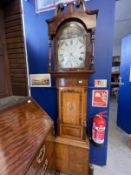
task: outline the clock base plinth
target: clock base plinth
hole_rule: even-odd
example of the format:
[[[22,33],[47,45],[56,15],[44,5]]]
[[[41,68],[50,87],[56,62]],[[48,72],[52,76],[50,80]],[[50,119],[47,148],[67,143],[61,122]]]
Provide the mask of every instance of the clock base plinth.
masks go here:
[[[87,137],[86,141],[78,141],[66,138],[58,137],[56,137],[55,142],[55,170],[66,174],[75,175],[89,175],[89,142]]]

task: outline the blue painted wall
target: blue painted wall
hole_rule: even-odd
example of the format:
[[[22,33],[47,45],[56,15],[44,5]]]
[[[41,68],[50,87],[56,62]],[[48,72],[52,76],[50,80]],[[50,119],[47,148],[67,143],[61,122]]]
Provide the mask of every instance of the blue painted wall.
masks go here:
[[[91,118],[95,114],[100,111],[106,110],[103,108],[96,108],[91,106],[92,91],[94,84],[94,79],[108,79],[108,91],[110,88],[111,71],[112,57],[112,49],[114,21],[114,12],[115,0],[92,0],[87,3],[88,7],[93,10],[95,9],[99,9],[99,14],[97,20],[96,40],[95,43],[95,65],[96,73],[90,76],[88,91],[88,117]],[[34,0],[24,1],[24,12],[25,28],[27,47],[28,55],[29,69],[29,73],[32,74],[43,73],[47,73],[48,51],[48,38],[47,25],[45,20],[50,18],[54,15],[54,11],[47,12],[36,14],[35,11],[35,5]],[[32,97],[44,108],[55,121],[57,120],[57,96],[55,86],[50,88],[32,88],[31,93]],[[106,132],[106,136],[104,145],[102,148],[98,148],[92,144],[91,145],[90,158],[90,162],[95,164],[102,165],[106,165],[107,155],[107,134],[108,126]],[[106,108],[107,112],[110,108]]]
[[[122,82],[121,81],[119,89],[118,104],[117,122],[117,124],[118,126],[126,132],[126,133],[131,134],[131,106],[130,108],[131,100],[131,82],[130,78],[131,64],[131,34],[122,39],[121,55],[121,58],[120,73],[121,78]]]

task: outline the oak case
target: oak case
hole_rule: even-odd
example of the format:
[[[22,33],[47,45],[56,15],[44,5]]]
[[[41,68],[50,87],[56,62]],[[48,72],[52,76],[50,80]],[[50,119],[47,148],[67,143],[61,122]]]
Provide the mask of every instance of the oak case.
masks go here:
[[[89,141],[86,135],[86,120],[88,119],[86,111],[87,111],[87,102],[88,96],[87,94],[88,78],[90,74],[95,72],[94,65],[94,42],[95,36],[96,18],[98,11],[91,11],[87,10],[85,4],[83,0],[80,0],[75,3],[68,3],[66,9],[63,4],[58,5],[55,16],[47,21],[48,25],[49,41],[49,49],[48,68],[48,72],[52,74],[55,78],[58,95],[58,121],[56,137],[55,142],[55,169],[64,173],[72,175],[89,175]],[[79,35],[75,35],[75,39],[71,39],[75,30],[79,26],[83,32]],[[64,34],[62,33],[65,28],[73,25],[73,33],[72,32],[70,27]],[[85,43],[81,45],[79,41],[79,37],[84,38]],[[75,54],[75,50],[80,50],[79,54]],[[63,42],[64,46],[59,45]],[[79,47],[76,47],[78,43]],[[74,59],[76,61],[71,61]],[[59,40],[62,38],[62,41]]]

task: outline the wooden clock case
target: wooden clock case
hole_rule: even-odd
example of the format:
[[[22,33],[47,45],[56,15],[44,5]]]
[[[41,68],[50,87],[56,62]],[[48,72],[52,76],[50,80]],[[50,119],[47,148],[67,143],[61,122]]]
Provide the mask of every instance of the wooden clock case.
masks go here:
[[[47,20],[48,25],[49,41],[49,49],[48,68],[48,72],[52,74],[55,78],[58,95],[58,119],[57,136],[55,142],[55,166],[56,170],[67,174],[76,175],[89,175],[89,144],[88,137],[86,136],[87,104],[87,94],[88,78],[90,74],[96,72],[93,66],[94,60],[94,41],[95,37],[96,17],[99,10],[91,11],[86,9],[84,1],[81,0],[74,3],[68,3],[66,7],[62,4],[59,4],[56,11],[56,15],[52,18]],[[83,27],[86,32],[86,52],[85,67],[81,68],[59,68],[58,61],[58,57],[57,44],[60,32],[65,25],[70,22],[75,22],[79,24]]]

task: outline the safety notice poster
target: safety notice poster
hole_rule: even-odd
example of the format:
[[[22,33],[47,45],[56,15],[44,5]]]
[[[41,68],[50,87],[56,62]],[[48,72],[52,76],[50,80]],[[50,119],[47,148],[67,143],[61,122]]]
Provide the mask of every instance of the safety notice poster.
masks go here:
[[[108,103],[108,90],[93,90],[92,93],[92,106],[95,107],[107,107]]]

